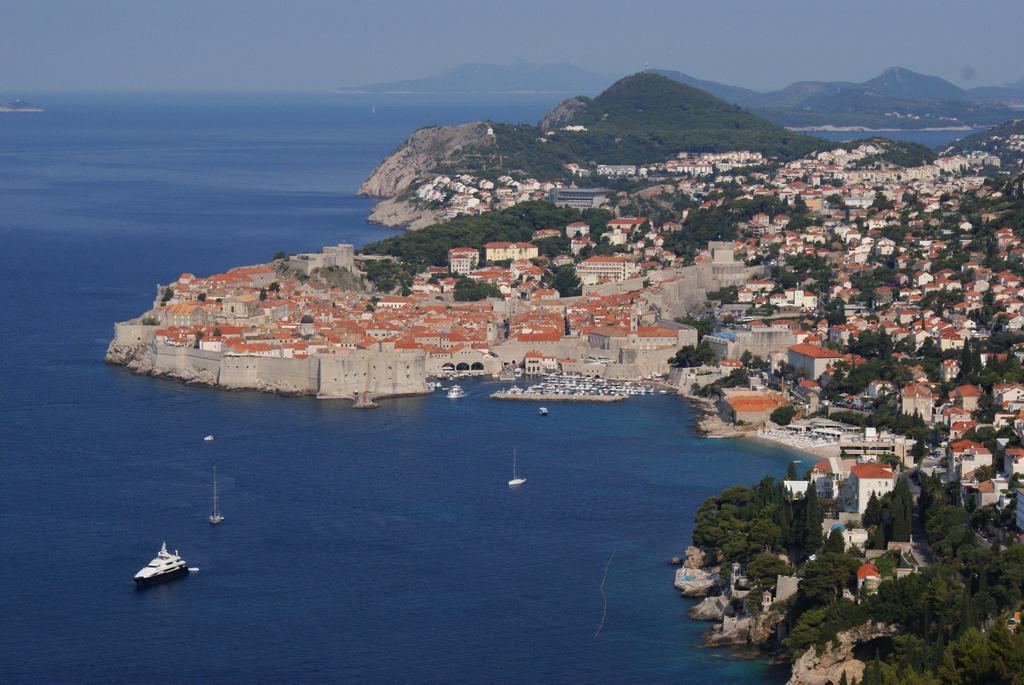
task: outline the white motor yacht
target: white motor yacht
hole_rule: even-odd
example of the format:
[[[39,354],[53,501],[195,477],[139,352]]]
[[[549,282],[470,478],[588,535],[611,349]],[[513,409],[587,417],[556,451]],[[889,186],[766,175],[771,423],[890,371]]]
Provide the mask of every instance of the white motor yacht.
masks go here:
[[[135,574],[134,581],[138,586],[149,585],[184,576],[189,572],[186,563],[176,551],[172,555],[167,549],[166,542],[164,542],[158,554],[150,563]]]

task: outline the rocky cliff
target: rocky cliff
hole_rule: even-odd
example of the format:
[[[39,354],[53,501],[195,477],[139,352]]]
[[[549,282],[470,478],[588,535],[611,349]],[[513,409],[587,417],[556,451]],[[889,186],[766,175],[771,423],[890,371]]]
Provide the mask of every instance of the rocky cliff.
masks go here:
[[[754,616],[744,616],[736,617],[724,615],[721,623],[705,633],[704,640],[704,645],[710,647],[722,647],[726,646],[737,647],[749,646],[761,648],[770,642],[776,634],[776,628],[785,618],[785,612],[774,608],[768,611],[760,613]]]
[[[547,114],[538,122],[538,126],[543,130],[548,130],[558,128],[566,125],[571,122],[576,115],[584,109],[585,109],[591,98],[581,97],[573,97],[560,102]]]
[[[436,221],[436,214],[426,223],[419,219],[430,214],[407,199],[400,197],[408,191],[419,176],[453,161],[461,151],[487,142],[489,125],[483,121],[451,126],[431,126],[417,130],[377,166],[358,190],[359,196],[391,200],[371,213],[371,221],[390,226],[410,227],[415,222],[420,228]]]
[[[791,678],[786,685],[828,685],[832,683],[838,683],[845,672],[848,682],[856,682],[862,678],[865,664],[853,657],[854,646],[882,637],[890,637],[899,634],[899,627],[892,625],[877,623],[868,623],[856,628],[842,632],[819,653],[816,647],[812,646],[793,663]]]
[[[689,546],[685,553],[685,560],[681,560],[682,566],[676,570],[674,585],[684,597],[705,597],[718,587],[720,583],[720,568],[714,564],[718,561],[717,555],[709,553],[694,546]]]
[[[424,207],[412,201],[396,198],[387,198],[378,202],[369,215],[368,220],[372,223],[390,227],[401,227],[411,230],[417,230],[440,222],[443,214],[439,211]]]

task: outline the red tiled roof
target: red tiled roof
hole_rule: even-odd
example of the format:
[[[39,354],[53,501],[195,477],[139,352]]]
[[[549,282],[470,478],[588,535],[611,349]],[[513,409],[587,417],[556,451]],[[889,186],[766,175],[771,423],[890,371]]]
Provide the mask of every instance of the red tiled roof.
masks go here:
[[[851,473],[859,479],[884,479],[891,480],[894,476],[893,472],[880,464],[872,462],[866,462],[868,463],[858,464],[852,467]]]
[[[843,357],[840,353],[816,345],[804,343],[790,346],[788,350],[807,357],[826,359],[837,359]]]
[[[881,576],[880,571],[874,563],[870,562],[867,562],[858,567],[856,573],[858,580],[863,580],[870,577],[880,578]]]

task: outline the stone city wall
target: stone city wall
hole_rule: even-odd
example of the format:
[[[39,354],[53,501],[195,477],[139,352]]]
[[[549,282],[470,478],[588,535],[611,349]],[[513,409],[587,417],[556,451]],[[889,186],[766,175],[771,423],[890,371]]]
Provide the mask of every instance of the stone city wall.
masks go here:
[[[429,390],[426,385],[426,353],[420,350],[386,351],[357,350],[350,354],[326,355],[320,357],[320,383],[318,398],[357,398],[366,393],[370,398],[419,394],[427,394]]]
[[[155,343],[134,342],[139,332],[122,326],[116,332],[107,355],[108,362],[124,366],[135,373],[179,379],[186,382],[230,389],[248,389],[285,394],[311,394],[326,398],[376,398],[430,393],[426,383],[426,354],[421,350],[400,351],[356,350],[334,355],[315,355],[305,359],[273,357],[224,355],[219,352]]]
[[[137,322],[121,322],[114,325],[114,338],[112,342],[117,345],[135,345],[143,343],[152,343],[155,338],[155,332],[158,327],[156,326],[145,325]]]

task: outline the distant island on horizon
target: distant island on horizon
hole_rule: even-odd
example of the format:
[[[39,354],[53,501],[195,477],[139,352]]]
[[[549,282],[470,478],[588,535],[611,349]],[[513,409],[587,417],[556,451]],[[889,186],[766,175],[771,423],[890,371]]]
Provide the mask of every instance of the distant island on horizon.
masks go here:
[[[38,106],[19,99],[14,100],[6,103],[0,103],[0,112],[43,112],[44,110]]]

